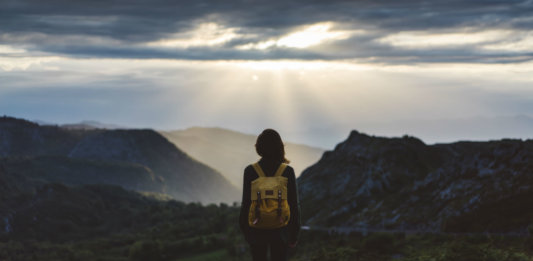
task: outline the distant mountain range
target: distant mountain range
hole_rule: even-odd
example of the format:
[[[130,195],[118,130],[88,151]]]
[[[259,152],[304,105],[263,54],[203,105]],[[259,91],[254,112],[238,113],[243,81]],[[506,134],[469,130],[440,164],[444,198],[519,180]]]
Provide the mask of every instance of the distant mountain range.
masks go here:
[[[112,124],[101,123],[97,121],[80,121],[82,122],[71,124],[63,124],[59,126],[61,127],[69,129],[127,129],[129,128],[123,126]]]
[[[533,222],[533,206],[530,201],[533,196],[533,140],[526,141],[509,139],[480,142],[458,142],[447,144],[426,145],[419,139],[409,136],[398,138],[389,138],[370,136],[353,130],[347,140],[337,145],[334,150],[326,152],[316,164],[306,169],[298,179],[304,223],[308,225],[329,226],[347,226],[365,228],[394,229],[457,232],[524,232]]]
[[[57,182],[69,185],[94,184],[111,184],[134,190],[169,195],[176,199],[184,201],[213,202],[237,202],[240,196],[236,187],[232,185],[220,173],[190,157],[154,130],[117,130],[74,128],[66,128],[55,126],[42,126],[25,120],[8,117],[0,117],[0,162],[4,179],[13,182],[8,186],[23,189],[29,189],[46,183]]]
[[[533,117],[524,114],[517,115],[487,116],[477,116],[458,118],[443,118],[423,119],[409,118],[385,121],[378,118],[372,119],[354,119],[350,121],[338,124],[305,126],[300,129],[292,129],[283,130],[283,139],[298,144],[305,144],[317,148],[324,148],[331,149],[340,141],[344,139],[349,131],[355,128],[363,132],[386,137],[393,137],[405,135],[415,136],[428,144],[469,140],[474,141],[480,141],[505,138],[533,138]],[[65,128],[76,129],[132,129],[125,126],[89,120],[85,120],[78,123],[66,124],[57,124],[36,120],[33,121],[41,125],[57,125]]]
[[[42,126],[58,126],[63,128],[72,129],[131,129],[131,128],[119,125],[113,124],[102,123],[97,121],[87,120],[82,121],[77,123],[57,124],[45,121],[39,120],[32,120],[31,122],[35,123]]]
[[[251,135],[225,129],[217,128],[210,128],[194,127],[183,130],[169,131],[160,131],[160,133],[182,150],[193,157],[219,171],[232,182],[235,186],[242,187],[244,167],[256,161],[260,158],[255,151],[255,143],[258,135]],[[324,150],[322,149],[289,142],[285,142],[286,156],[291,161],[290,165],[294,168],[297,176],[306,168],[316,162],[322,154]]]

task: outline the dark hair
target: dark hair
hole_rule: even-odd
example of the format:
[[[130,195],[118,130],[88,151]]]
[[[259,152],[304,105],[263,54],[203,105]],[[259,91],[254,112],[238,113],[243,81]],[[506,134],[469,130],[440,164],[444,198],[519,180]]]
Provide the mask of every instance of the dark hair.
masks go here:
[[[278,132],[272,129],[265,129],[257,138],[255,146],[257,154],[263,158],[270,159],[284,163],[289,163],[290,161],[285,158],[285,154],[284,145],[282,141],[281,137]]]

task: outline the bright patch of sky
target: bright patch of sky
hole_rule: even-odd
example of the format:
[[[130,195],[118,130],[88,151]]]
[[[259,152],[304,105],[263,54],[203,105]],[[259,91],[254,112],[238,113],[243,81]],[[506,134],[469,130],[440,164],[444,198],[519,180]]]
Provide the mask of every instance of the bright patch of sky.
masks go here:
[[[504,30],[486,30],[488,31],[468,32],[442,32],[444,33],[422,31],[424,32],[402,32],[389,35],[378,40],[381,42],[390,45],[408,48],[426,48],[443,47],[478,44],[505,40],[510,37],[513,33],[512,31]]]
[[[330,22],[324,22],[305,26],[301,29],[293,32],[291,32],[276,39],[271,39],[255,43],[250,43],[235,47],[242,50],[255,49],[265,49],[273,47],[305,48],[312,46],[318,45],[324,42],[329,41],[344,40],[356,33],[360,33],[362,31],[342,31],[330,30],[334,23]]]
[[[146,45],[151,46],[160,47],[183,48],[206,46],[214,46],[223,44],[240,36],[236,32],[237,28],[225,28],[215,23],[202,23],[192,30],[186,32],[178,33],[171,35],[167,38],[152,42],[147,43]]]
[[[8,115],[57,123],[67,123],[92,120],[134,127],[173,129],[195,126],[218,126],[255,134],[267,127],[277,128],[292,140],[329,148],[346,137],[351,129],[392,136],[407,134],[418,136],[429,142],[510,137],[529,138],[533,132],[533,21],[527,10],[533,10],[532,1],[494,2],[478,5],[455,1],[431,5],[413,2],[403,5],[395,1],[375,3],[320,3],[293,2],[299,9],[287,7],[287,2],[269,1],[243,2],[241,6],[201,1],[186,4],[162,1],[155,4],[134,1],[127,6],[123,3],[111,3],[105,7],[81,5],[75,1],[66,1],[54,9],[46,8],[46,1],[0,6],[0,12],[12,14],[0,18],[0,47],[0,112]]]

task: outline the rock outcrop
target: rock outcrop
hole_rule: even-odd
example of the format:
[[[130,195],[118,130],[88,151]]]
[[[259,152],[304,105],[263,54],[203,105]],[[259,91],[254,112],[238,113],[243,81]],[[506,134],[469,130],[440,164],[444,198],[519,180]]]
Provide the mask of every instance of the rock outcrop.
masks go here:
[[[459,142],[448,144],[427,145],[417,138],[406,136],[399,138],[374,137],[353,131],[347,140],[337,145],[335,149],[324,154],[318,163],[305,170],[298,180],[302,204],[304,223],[309,225],[342,226],[403,230],[439,231],[460,232],[468,231],[483,232],[511,232],[524,231],[533,220],[533,206],[529,202],[533,195],[533,140],[504,140],[481,142]]]

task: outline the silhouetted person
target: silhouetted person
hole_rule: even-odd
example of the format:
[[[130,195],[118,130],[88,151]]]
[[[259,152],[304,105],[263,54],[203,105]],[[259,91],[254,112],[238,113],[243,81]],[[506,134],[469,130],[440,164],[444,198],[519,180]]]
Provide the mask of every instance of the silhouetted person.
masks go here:
[[[244,171],[243,192],[239,224],[246,240],[250,245],[253,261],[266,261],[269,249],[272,261],[282,261],[287,260],[287,250],[296,246],[300,227],[300,213],[296,180],[293,168],[287,165],[288,161],[285,157],[284,145],[280,136],[275,130],[265,129],[258,137],[255,145],[256,151],[261,158],[257,163],[247,166]]]

